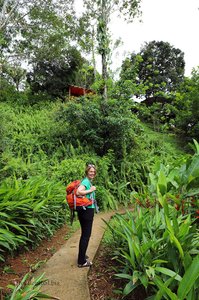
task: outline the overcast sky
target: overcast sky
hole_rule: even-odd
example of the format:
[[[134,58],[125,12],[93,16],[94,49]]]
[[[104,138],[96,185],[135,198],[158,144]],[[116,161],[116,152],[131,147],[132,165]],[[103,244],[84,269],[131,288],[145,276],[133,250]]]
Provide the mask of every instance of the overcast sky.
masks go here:
[[[113,57],[114,66],[120,66],[122,61],[127,55],[129,53],[135,52],[135,53],[139,52],[141,46],[146,42],[153,41],[163,41],[168,42],[173,46],[180,49],[184,54],[186,66],[185,67],[185,75],[190,76],[192,68],[199,66],[199,13],[199,0],[142,0],[142,18],[142,24],[136,20],[133,24],[127,24],[117,18],[112,23],[111,29],[114,38],[122,37],[123,42],[123,46],[117,49],[117,53]]]

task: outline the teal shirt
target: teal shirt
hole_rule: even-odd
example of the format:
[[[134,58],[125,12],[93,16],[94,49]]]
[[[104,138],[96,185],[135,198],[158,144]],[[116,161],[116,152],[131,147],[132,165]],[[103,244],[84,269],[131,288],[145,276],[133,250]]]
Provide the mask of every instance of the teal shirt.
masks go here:
[[[86,190],[89,190],[91,188],[92,184],[88,178],[86,177],[81,181],[81,185],[84,185]],[[85,195],[86,198],[95,200],[95,191],[92,192]],[[93,208],[95,207],[94,202],[93,204],[88,206],[88,208]]]

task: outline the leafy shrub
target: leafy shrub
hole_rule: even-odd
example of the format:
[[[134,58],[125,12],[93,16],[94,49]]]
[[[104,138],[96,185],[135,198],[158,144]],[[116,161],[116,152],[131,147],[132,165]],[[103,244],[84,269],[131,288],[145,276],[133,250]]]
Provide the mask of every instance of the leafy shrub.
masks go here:
[[[14,180],[8,179],[1,183],[0,190],[0,213],[1,217],[0,222],[1,227],[0,234],[1,247],[0,260],[4,260],[4,256],[6,255],[6,251],[12,252],[18,250],[22,246],[33,246],[43,239],[52,236],[55,230],[65,223],[67,216],[69,220],[69,212],[67,212],[64,204],[65,200],[65,190],[63,185],[54,181],[47,181],[46,178],[38,177],[34,177],[25,181],[23,180]]]
[[[119,103],[115,100],[110,100],[106,103],[102,103],[100,98],[94,101],[84,99],[82,103],[69,102],[67,105],[63,106],[57,114],[57,121],[64,120],[68,126],[68,132],[67,141],[75,147],[77,146],[78,140],[82,146],[88,146],[95,151],[97,155],[102,156],[108,153],[109,149],[114,151],[116,159],[122,159],[126,153],[126,152],[133,148],[135,144],[134,133],[139,127],[139,123],[136,118],[137,117],[132,116],[131,111],[123,104]]]
[[[5,300],[11,300],[18,299],[16,300],[33,299],[57,299],[59,298],[55,297],[40,292],[41,289],[43,284],[48,280],[44,278],[44,274],[33,279],[30,277],[32,277],[31,273],[27,273],[18,285],[10,285],[8,286],[12,292],[8,294],[10,295],[5,296]]]
[[[199,147],[198,143],[194,140],[196,153],[191,157],[184,161],[182,165],[170,169],[161,165],[156,174],[149,174],[150,180],[146,194],[148,198],[154,198],[153,205],[150,205],[150,209],[142,207],[147,205],[146,197],[142,199],[145,203],[136,200],[135,211],[124,216],[117,215],[116,218],[119,224],[114,223],[114,229],[112,225],[108,226],[114,234],[114,240],[109,241],[122,264],[117,276],[128,281],[123,290],[124,297],[129,294],[140,285],[146,289],[149,295],[153,294],[156,299],[169,298],[174,299],[197,298],[198,292],[198,279],[199,257],[198,250],[199,236],[197,228],[197,216],[186,209],[181,210],[177,209],[173,202],[179,205],[184,203],[186,197],[195,196],[195,201],[188,204],[198,209],[198,181],[199,177],[198,160]],[[133,198],[141,198],[139,193],[133,193]]]

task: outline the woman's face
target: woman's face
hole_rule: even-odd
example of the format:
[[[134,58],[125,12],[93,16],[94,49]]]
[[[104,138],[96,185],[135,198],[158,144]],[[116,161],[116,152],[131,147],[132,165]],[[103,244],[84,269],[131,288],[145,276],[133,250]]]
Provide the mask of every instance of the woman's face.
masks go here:
[[[88,179],[92,180],[92,178],[93,180],[96,174],[96,172],[95,168],[92,167],[88,170],[87,175]]]

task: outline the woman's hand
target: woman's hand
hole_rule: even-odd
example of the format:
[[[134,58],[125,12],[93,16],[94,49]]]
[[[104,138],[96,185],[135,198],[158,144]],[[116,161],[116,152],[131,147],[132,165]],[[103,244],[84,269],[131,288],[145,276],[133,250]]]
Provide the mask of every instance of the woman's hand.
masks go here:
[[[96,189],[96,187],[95,186],[91,186],[90,191],[91,192],[95,191]]]

